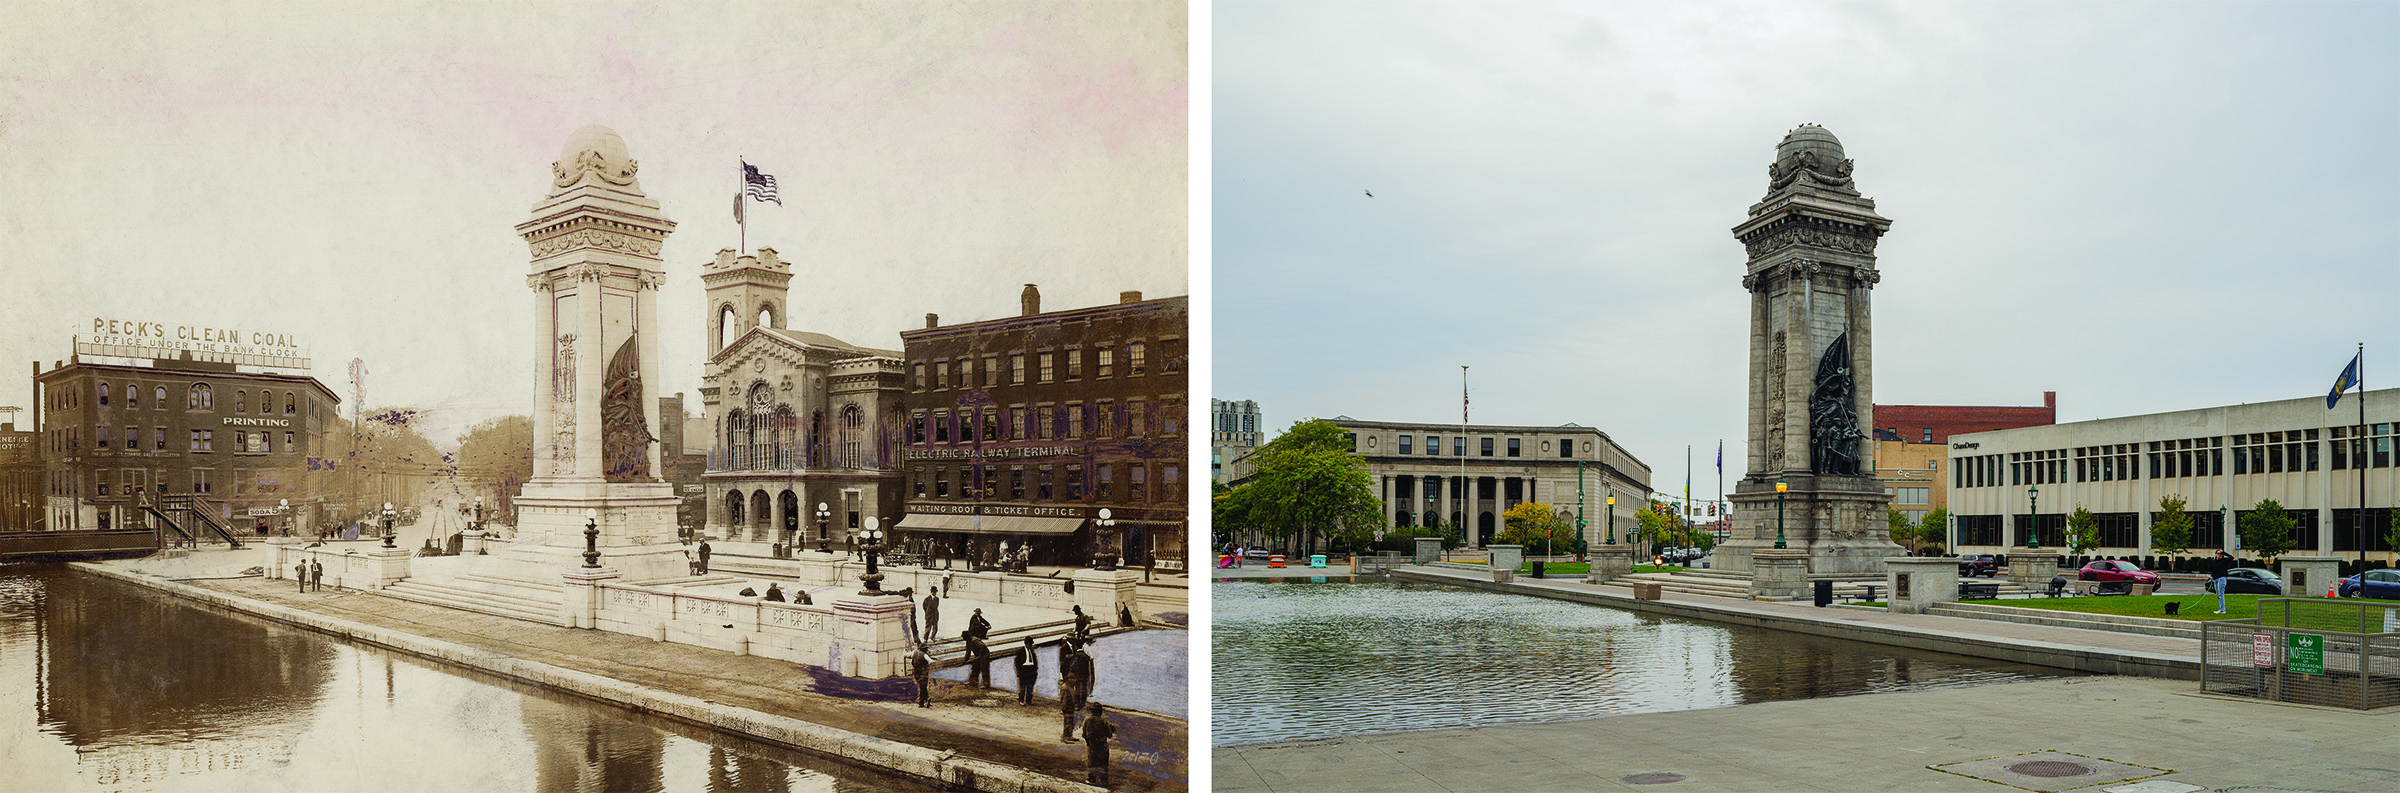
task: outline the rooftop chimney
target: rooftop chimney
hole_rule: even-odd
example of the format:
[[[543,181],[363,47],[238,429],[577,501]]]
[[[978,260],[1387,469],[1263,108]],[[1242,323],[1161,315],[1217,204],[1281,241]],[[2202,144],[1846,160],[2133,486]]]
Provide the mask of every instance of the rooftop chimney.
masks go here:
[[[2045,408],[2056,409],[2056,391],[2045,391],[2044,404]]]
[[[1120,304],[1127,304],[1139,302],[1143,299],[1141,291],[1135,290],[1121,291],[1119,298]]]
[[[1034,284],[1027,283],[1021,295],[1021,316],[1032,316],[1040,313],[1040,293]]]
[[[931,329],[939,327],[938,322],[938,314],[928,312],[925,316],[925,328]]]

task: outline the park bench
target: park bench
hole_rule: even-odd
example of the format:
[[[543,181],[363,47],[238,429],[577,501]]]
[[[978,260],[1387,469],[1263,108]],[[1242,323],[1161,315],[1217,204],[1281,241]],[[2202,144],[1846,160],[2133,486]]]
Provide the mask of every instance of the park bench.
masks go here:
[[[1959,585],[1959,596],[1960,600],[1985,599],[1997,599],[1999,587],[1998,582],[1989,582],[1981,583],[1962,581]]]

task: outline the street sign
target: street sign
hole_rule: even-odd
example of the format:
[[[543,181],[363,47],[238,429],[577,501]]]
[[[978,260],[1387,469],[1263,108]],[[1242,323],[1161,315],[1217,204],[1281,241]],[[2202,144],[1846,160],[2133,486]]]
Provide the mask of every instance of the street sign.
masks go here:
[[[2291,672],[2305,674],[2323,674],[2323,636],[2314,634],[2291,633],[2287,635],[2288,639],[2287,667]]]
[[[2274,666],[2274,657],[2272,635],[2265,633],[2256,633],[2252,635],[2253,666],[2264,668]]]

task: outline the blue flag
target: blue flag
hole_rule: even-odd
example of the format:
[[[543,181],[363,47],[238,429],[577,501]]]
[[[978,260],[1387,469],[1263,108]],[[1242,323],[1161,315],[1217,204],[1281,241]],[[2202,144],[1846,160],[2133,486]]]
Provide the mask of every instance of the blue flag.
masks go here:
[[[2359,383],[2360,358],[2356,356],[2338,377],[2327,399],[2328,410],[2334,408],[2345,391]]]

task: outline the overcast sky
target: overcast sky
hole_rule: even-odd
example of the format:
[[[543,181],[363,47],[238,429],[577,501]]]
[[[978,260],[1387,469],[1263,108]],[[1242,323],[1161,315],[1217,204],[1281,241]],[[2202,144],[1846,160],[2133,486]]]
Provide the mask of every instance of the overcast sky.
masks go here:
[[[1015,315],[1022,283],[1040,283],[1047,309],[1114,303],[1121,289],[1158,297],[1187,294],[1188,23],[1180,3],[871,3],[666,5],[392,3],[20,5],[0,32],[0,282],[17,295],[0,323],[0,405],[31,407],[30,365],[68,358],[71,337],[96,317],[296,334],[315,360],[312,374],[350,403],[349,360],[367,363],[366,404],[429,409],[428,437],[447,446],[474,420],[530,410],[532,355],[527,246],[512,231],[547,192],[561,145],[579,126],[606,124],[626,139],[643,188],[679,226],[665,244],[661,394],[687,391],[696,411],[706,328],[697,267],[738,242],[731,214],[739,156],[779,179],[783,206],[752,206],[748,241],[794,263],[789,326],[889,350],[930,311],[950,323]]]
[[[1729,481],[1743,475],[1748,294],[1740,286],[1746,253],[1729,232],[1764,195],[1775,146],[1794,125],[1820,123],[1842,140],[1860,188],[1894,224],[1877,249],[1883,280],[1874,293],[1874,399],[1883,404],[2040,405],[2043,390],[2058,391],[2061,422],[2321,395],[2364,341],[2369,387],[2400,387],[2400,261],[2391,237],[2400,197],[2400,3],[1802,3],[1330,4],[1219,2],[1214,11],[1214,397],[1257,400],[1276,431],[1308,416],[1451,423],[1460,420],[1460,365],[1472,365],[1474,423],[1599,426],[1654,469],[1653,489],[1680,490],[1690,444],[1699,494],[1713,487],[1712,450],[1724,439]]]

